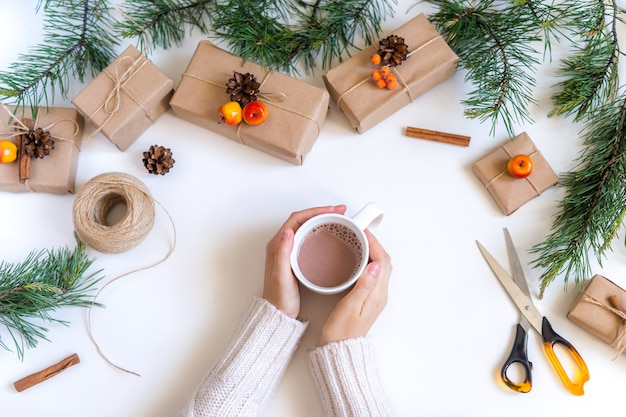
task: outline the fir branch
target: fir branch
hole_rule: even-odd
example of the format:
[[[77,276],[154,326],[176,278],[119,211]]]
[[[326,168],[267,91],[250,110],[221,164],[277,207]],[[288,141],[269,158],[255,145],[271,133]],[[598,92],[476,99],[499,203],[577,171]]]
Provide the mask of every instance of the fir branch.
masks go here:
[[[583,133],[585,148],[578,160],[579,164],[576,170],[562,176],[561,183],[567,189],[567,193],[559,205],[559,213],[555,218],[550,235],[540,244],[533,247],[531,252],[539,255],[532,265],[545,269],[540,278],[540,297],[546,288],[558,275],[564,274],[565,284],[571,276],[578,287],[591,276],[589,254],[593,253],[600,264],[623,222],[626,210],[626,95],[622,95],[620,99],[606,104],[593,113],[593,117],[589,119]]]
[[[126,38],[138,38],[141,50],[148,52],[157,47],[168,49],[174,45],[181,45],[187,34],[187,29],[191,32],[197,28],[203,36],[211,31],[209,24],[214,15],[217,0],[155,0],[148,2],[144,0],[126,0],[121,4],[122,18],[115,25],[116,31]]]
[[[479,2],[439,0],[430,2],[440,5],[440,10],[431,16],[430,19],[460,58],[459,66],[468,70],[465,78],[473,84],[474,88],[462,102],[466,106],[465,115],[469,118],[476,118],[483,122],[490,119],[492,125],[491,134],[495,134],[496,125],[501,121],[511,137],[515,136],[514,125],[532,121],[528,107],[536,102],[531,94],[535,83],[534,75],[535,67],[538,63],[537,52],[531,45],[540,39],[534,21],[527,18],[527,14],[513,8],[497,9],[493,0]]]
[[[610,4],[607,12],[604,1],[582,2],[571,0],[564,5],[565,14],[569,15],[571,30],[579,41],[572,40],[572,45],[576,52],[570,57],[563,60],[558,75],[566,77],[566,80],[557,84],[559,91],[552,96],[554,107],[548,116],[561,115],[573,115],[576,121],[582,120],[590,112],[615,98],[618,84],[618,69],[620,52],[617,36],[616,26],[618,19],[618,8],[614,2]],[[605,24],[605,18],[608,13],[610,21]],[[583,47],[577,46],[582,42]]]
[[[37,5],[37,10],[43,9],[45,16],[43,43],[30,49],[28,54],[20,55],[17,62],[11,64],[8,71],[0,71],[0,101],[6,101],[21,106],[30,106],[35,107],[43,104],[47,106],[54,101],[54,95],[57,89],[64,98],[68,91],[70,80],[76,78],[82,82],[89,67],[93,76],[104,68],[114,57],[112,47],[118,43],[112,35],[111,22],[107,7],[106,0],[47,0]]]
[[[18,356],[22,358],[26,347],[35,347],[40,339],[47,340],[46,336],[47,328],[33,321],[55,322],[67,325],[66,321],[54,318],[51,313],[64,306],[74,306],[87,307],[91,306],[92,300],[88,293],[101,278],[96,276],[102,271],[86,274],[94,260],[86,257],[84,244],[77,240],[77,247],[72,250],[66,247],[55,250],[32,251],[23,262],[15,264],[0,261],[0,324],[5,326],[15,346]],[[0,346],[8,350],[9,346],[0,338]]]

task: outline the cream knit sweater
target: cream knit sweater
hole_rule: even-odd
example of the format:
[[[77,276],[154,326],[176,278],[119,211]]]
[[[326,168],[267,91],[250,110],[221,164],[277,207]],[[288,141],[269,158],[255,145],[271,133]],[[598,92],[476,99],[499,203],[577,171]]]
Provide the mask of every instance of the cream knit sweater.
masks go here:
[[[286,315],[262,298],[254,297],[228,348],[211,369],[192,398],[178,417],[243,417],[262,416],[307,325]],[[364,337],[333,343],[309,351],[309,365],[322,401],[326,417],[384,417],[393,415],[387,399],[383,392],[372,348],[368,339]]]

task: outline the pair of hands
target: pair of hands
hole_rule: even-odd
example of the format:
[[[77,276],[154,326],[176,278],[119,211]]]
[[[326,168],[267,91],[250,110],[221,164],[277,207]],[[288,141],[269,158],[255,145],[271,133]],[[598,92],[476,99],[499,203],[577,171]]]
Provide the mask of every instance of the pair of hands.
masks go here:
[[[328,343],[366,335],[386,305],[388,297],[388,284],[392,269],[390,257],[372,234],[366,230],[369,243],[370,262],[354,286],[337,304],[331,312],[323,325],[320,340],[322,346]],[[294,232],[309,218],[325,213],[335,213],[344,214],[346,210],[345,205],[312,208],[292,213],[275,236],[267,243],[266,254],[264,288],[263,297],[286,314],[293,318],[298,316],[300,308],[300,296],[298,283],[291,269],[290,256],[294,242]]]

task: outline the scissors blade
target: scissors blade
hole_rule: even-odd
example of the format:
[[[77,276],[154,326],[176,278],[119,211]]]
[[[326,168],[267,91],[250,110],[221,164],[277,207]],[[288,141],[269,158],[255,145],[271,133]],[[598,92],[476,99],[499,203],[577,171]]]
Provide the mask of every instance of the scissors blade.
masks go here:
[[[533,304],[530,296],[525,294],[522,290],[497,261],[484,247],[480,242],[476,241],[479,249],[490,267],[506,291],[513,302],[521,313],[528,321],[533,328],[540,334],[542,334],[542,323],[543,317]]]
[[[523,269],[517,252],[510,234],[507,228],[504,228],[505,239],[511,270],[512,279],[522,291],[527,296],[530,298],[530,293]],[[520,318],[519,323],[525,331],[529,331],[530,323],[520,311]]]

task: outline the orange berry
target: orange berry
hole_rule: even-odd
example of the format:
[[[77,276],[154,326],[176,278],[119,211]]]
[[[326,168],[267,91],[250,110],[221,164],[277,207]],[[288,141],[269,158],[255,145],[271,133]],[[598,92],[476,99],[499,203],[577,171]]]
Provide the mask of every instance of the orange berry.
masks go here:
[[[11,163],[17,159],[17,146],[12,141],[8,140],[0,140],[0,163]]]
[[[380,54],[376,53],[372,55],[370,59],[372,64],[376,65],[380,64],[381,60]]]
[[[387,88],[391,90],[395,89],[397,87],[397,83],[394,79],[394,81],[387,81],[386,89]]]
[[[392,73],[391,73],[387,75],[386,80],[389,84],[391,82],[396,82],[396,75]]]
[[[376,81],[377,81],[383,78],[381,71],[377,70],[376,70],[372,72],[372,78]]]
[[[386,77],[390,74],[391,70],[389,66],[385,65],[386,66],[382,66],[380,70],[383,75],[383,77]]]
[[[376,83],[377,87],[381,88],[385,88],[387,84],[387,83],[384,79],[380,79],[376,81]]]

